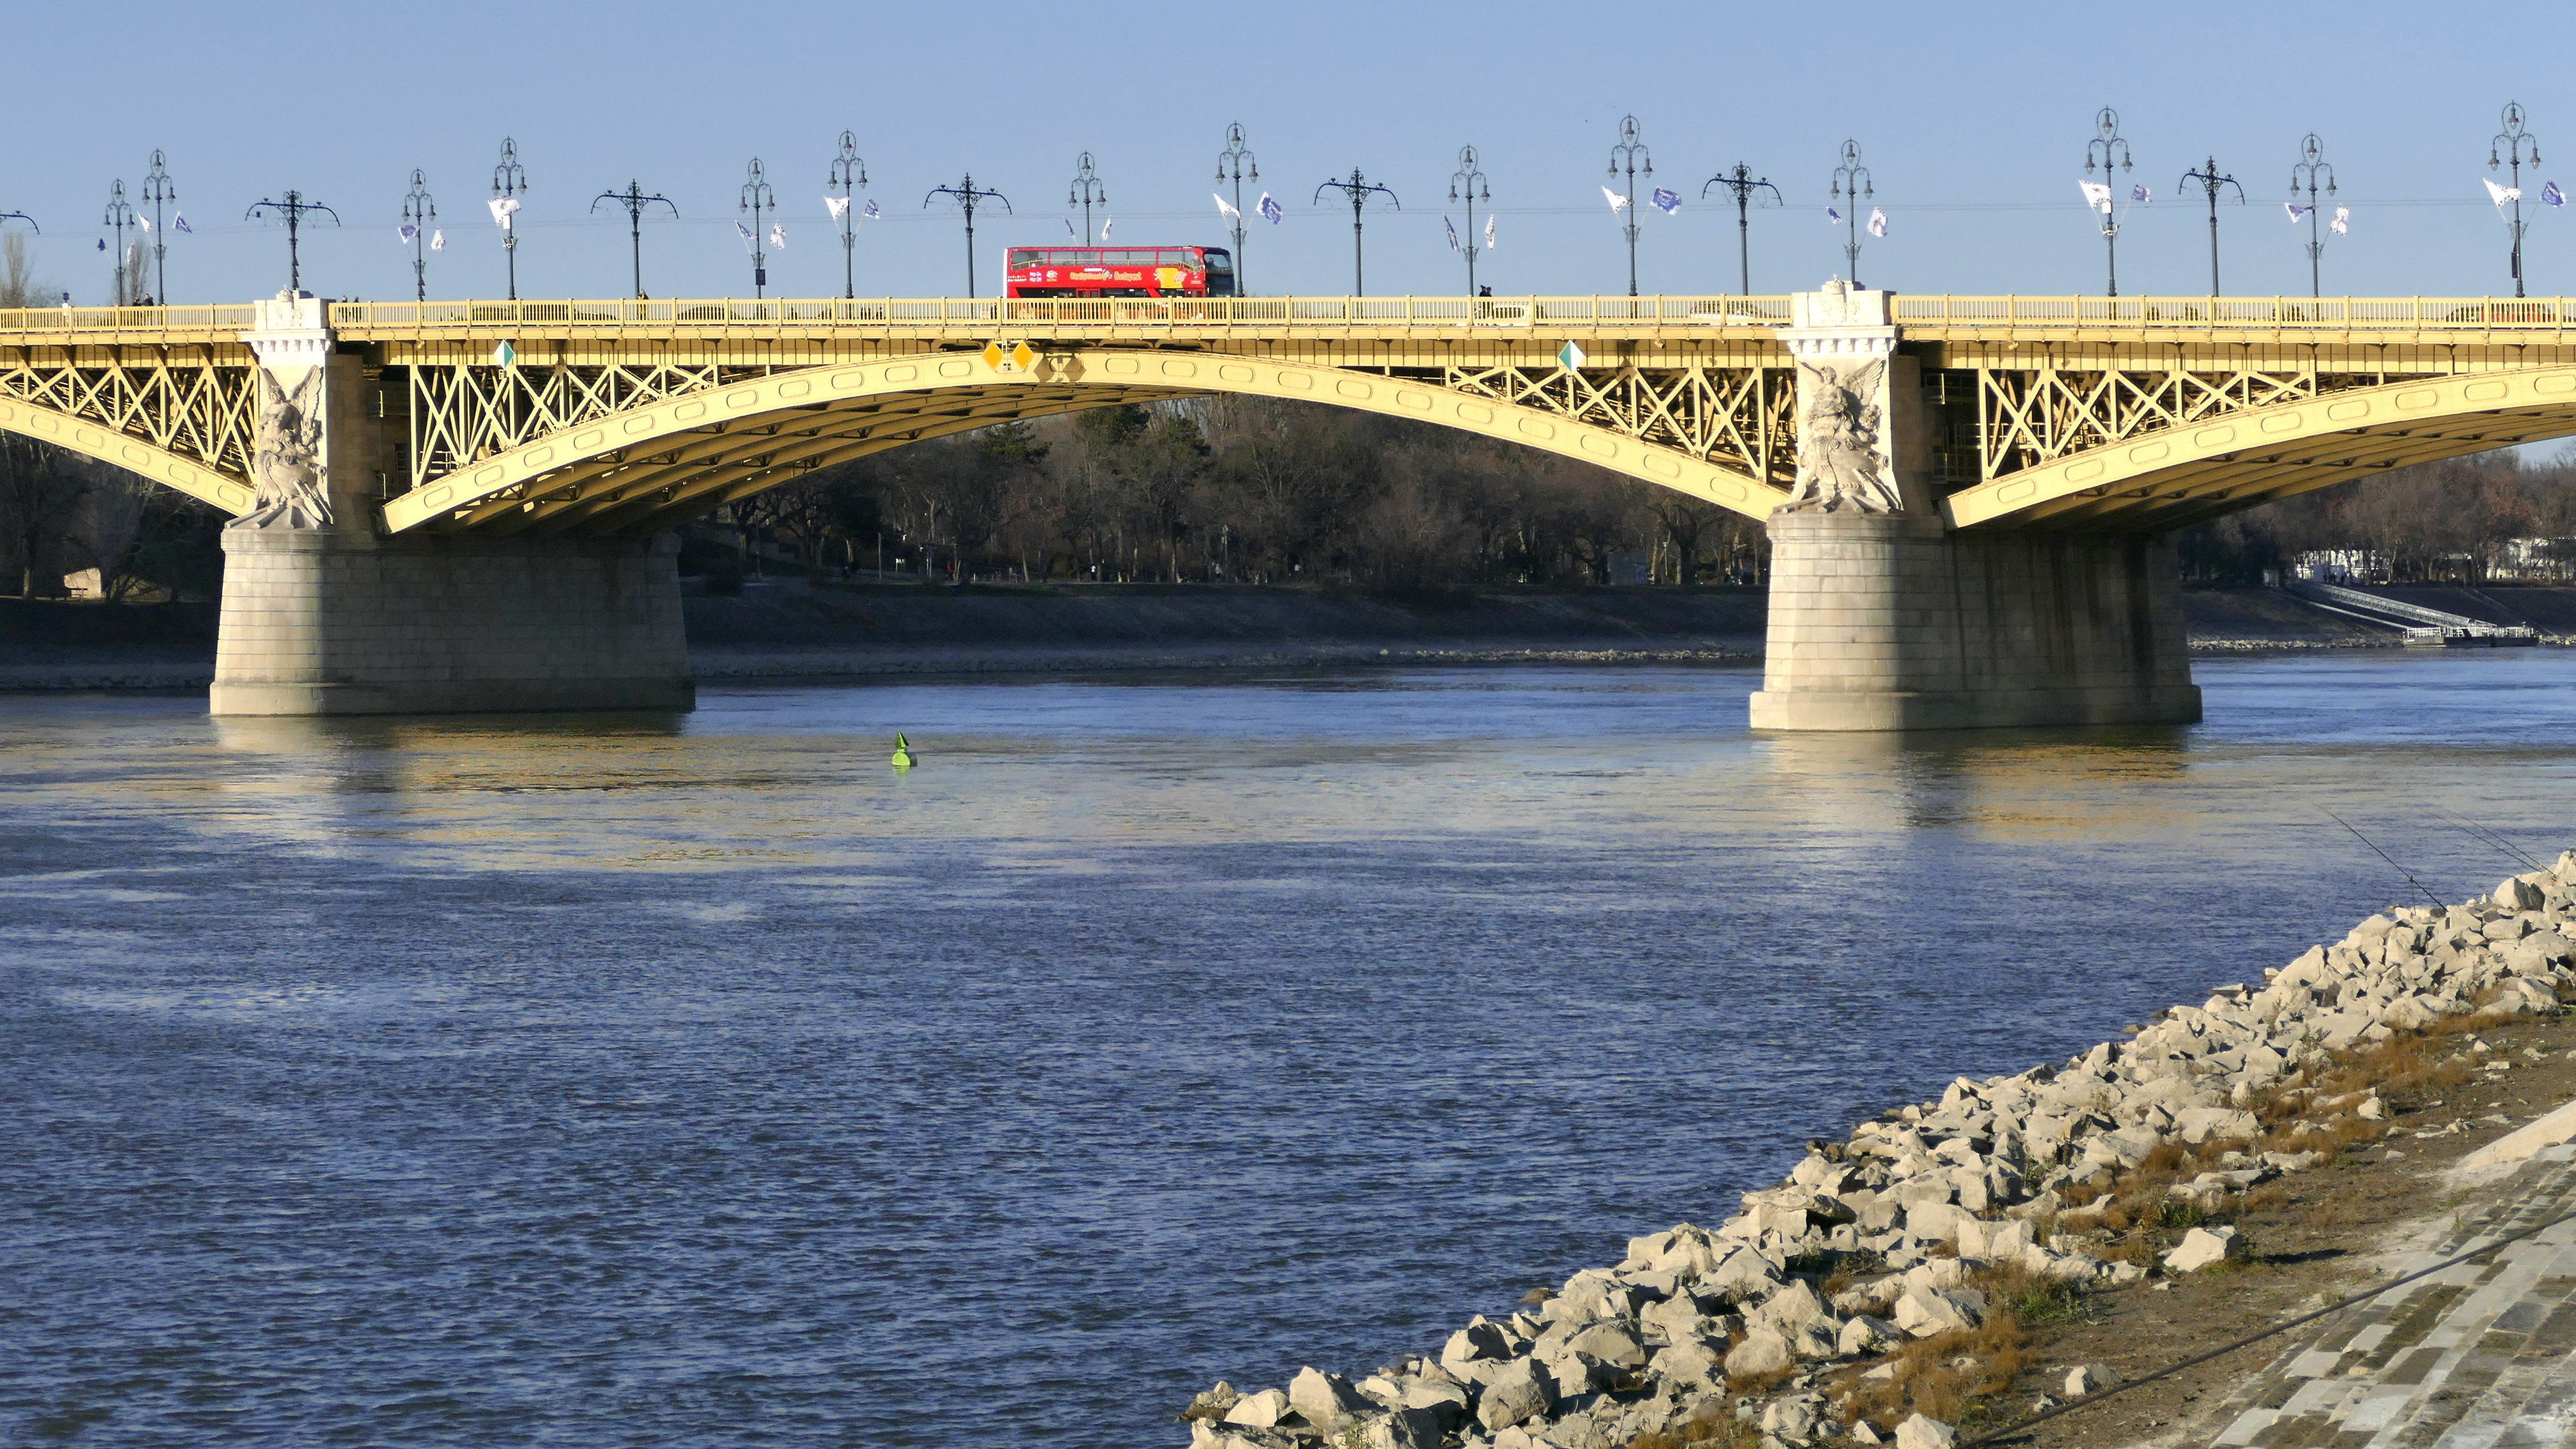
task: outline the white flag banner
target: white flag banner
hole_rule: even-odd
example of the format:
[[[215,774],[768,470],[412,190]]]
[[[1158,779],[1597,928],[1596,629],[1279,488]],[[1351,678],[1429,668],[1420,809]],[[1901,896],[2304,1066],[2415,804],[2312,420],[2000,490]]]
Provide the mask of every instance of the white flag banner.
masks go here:
[[[777,249],[784,250],[787,246],[787,242],[783,228],[783,223],[773,223],[769,236],[769,244]]]
[[[512,218],[521,208],[521,202],[515,197],[500,197],[490,199],[487,204],[495,223],[505,230],[512,229]]]
[[[1446,233],[1448,248],[1455,253],[1463,250],[1460,239],[1453,222],[1448,218],[1444,216],[1443,220]]]
[[[2480,178],[2490,195],[2491,203],[2499,207],[2510,201],[2518,201],[2522,194],[2518,187],[2505,187],[2497,185],[2491,178]]]
[[[1218,209],[1222,215],[1232,220],[1241,221],[1241,214],[1239,208],[1231,204],[1221,195],[1215,195],[1214,199]]]
[[[735,224],[740,237],[747,247],[756,246],[757,241],[756,233],[744,223],[737,221]]]
[[[1888,234],[1888,218],[1883,209],[1874,208],[1865,227],[1872,237],[1883,238]]]
[[[2109,185],[2089,180],[2079,180],[2078,184],[2088,208],[2108,215],[2113,211],[2113,191]]]
[[[1490,213],[1483,228],[1483,245],[1486,250],[1493,250],[1497,247],[1495,218]]]
[[[826,196],[824,200],[830,218],[837,222],[844,218],[849,211],[851,203],[848,197]]]
[[[881,218],[881,212],[877,203],[870,199],[863,210],[862,214],[865,219],[877,219]]]
[[[2350,218],[2350,207],[2338,206],[2330,223],[2330,228],[2337,236],[2348,235]]]
[[[1629,199],[1621,195],[1605,185],[1602,189],[1603,194],[1614,214],[1623,211],[1629,204]]]
[[[405,223],[399,227],[399,239],[401,243],[408,244],[417,239],[420,234],[419,228],[413,224]]]
[[[154,229],[151,218],[147,215],[138,215],[136,219],[139,226],[143,232],[148,233]]]
[[[1104,217],[1100,235],[1101,240],[1105,242],[1109,239],[1114,222],[1114,218]]]
[[[444,238],[443,229],[433,231],[430,243],[430,251],[444,251]]]
[[[2312,206],[2303,206],[2295,203],[2284,202],[2288,220],[2293,224],[2307,216],[2316,209]]]
[[[1080,235],[1070,218],[1066,218],[1064,221],[1069,237],[1078,244],[1081,240]]]

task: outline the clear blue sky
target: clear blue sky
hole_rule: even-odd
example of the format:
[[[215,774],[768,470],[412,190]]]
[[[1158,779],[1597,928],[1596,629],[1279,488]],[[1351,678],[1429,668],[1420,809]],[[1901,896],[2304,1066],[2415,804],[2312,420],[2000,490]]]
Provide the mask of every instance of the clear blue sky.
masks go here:
[[[2205,212],[2176,193],[2176,178],[2213,151],[2252,202],[2223,214],[2228,292],[2306,291],[2306,254],[2280,207],[2302,134],[2320,132],[2354,215],[2352,235],[2328,240],[2329,294],[2507,292],[2504,231],[2478,184],[2502,103],[2520,98],[2551,162],[2576,158],[2576,100],[2561,99],[2576,18],[2547,2],[2477,13],[2419,4],[1884,4],[1166,3],[1156,0],[950,5],[837,3],[552,5],[519,4],[53,5],[14,13],[0,205],[38,218],[40,274],[87,304],[107,299],[108,260],[94,249],[109,181],[137,188],[151,148],[164,148],[194,235],[170,237],[173,300],[243,300],[283,284],[283,235],[241,219],[248,204],[292,186],[336,207],[346,226],[308,237],[306,285],[328,296],[404,298],[411,279],[395,227],[410,168],[426,170],[450,245],[432,260],[432,296],[500,296],[503,260],[484,205],[500,137],[515,136],[530,184],[519,255],[523,296],[618,296],[628,280],[624,217],[587,213],[594,195],[634,178],[678,201],[684,220],[647,223],[646,286],[658,296],[749,295],[748,266],[733,227],[746,159],[766,161],[791,242],[772,265],[772,294],[837,295],[840,262],[820,200],[838,133],[855,130],[885,219],[862,231],[862,295],[962,294],[962,238],[954,208],[922,197],[970,169],[1017,207],[979,215],[979,283],[989,292],[1002,245],[1060,239],[1077,153],[1094,153],[1122,242],[1221,241],[1210,181],[1227,122],[1241,121],[1286,223],[1255,224],[1246,267],[1255,291],[1340,294],[1350,287],[1349,210],[1311,202],[1317,184],[1358,164],[1404,203],[1368,224],[1370,291],[1456,292],[1464,279],[1440,226],[1459,145],[1480,148],[1503,243],[1482,274],[1500,293],[1624,291],[1624,247],[1598,189],[1621,115],[1638,115],[1661,182],[1689,198],[1681,216],[1646,215],[1641,267],[1648,292],[1732,289],[1733,215],[1698,199],[1702,181],[1741,158],[1781,186],[1789,206],[1754,218],[1755,289],[1811,287],[1844,265],[1822,211],[1837,146],[1858,139],[1893,229],[1863,254],[1863,278],[1907,292],[2100,291],[2103,253],[2075,187],[2096,110],[2115,105],[2154,204],[2131,214],[2121,247],[2124,293],[2206,290]],[[2576,211],[2533,208],[2532,291],[2576,293]]]

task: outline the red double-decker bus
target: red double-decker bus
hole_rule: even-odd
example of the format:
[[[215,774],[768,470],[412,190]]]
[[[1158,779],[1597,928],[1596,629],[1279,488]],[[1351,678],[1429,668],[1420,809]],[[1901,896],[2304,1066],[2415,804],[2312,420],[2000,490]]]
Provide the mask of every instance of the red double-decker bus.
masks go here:
[[[1230,297],[1236,294],[1231,254],[1220,247],[1173,246],[1169,247],[1072,247],[1010,248],[1006,256],[1006,296],[1014,298],[1174,297]]]

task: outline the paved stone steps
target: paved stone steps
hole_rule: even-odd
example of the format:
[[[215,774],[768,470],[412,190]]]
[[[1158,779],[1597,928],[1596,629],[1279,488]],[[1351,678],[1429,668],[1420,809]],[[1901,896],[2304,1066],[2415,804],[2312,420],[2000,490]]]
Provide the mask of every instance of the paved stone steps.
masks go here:
[[[2232,1395],[2221,1411],[2230,1418],[2213,1445],[2254,1449],[2497,1449],[2576,1442],[2576,1222],[2566,1222],[2480,1260],[2419,1280],[2325,1320]],[[2491,1195],[2493,1206],[2399,1266],[2411,1272],[2576,1209],[2576,1145],[2546,1148]]]

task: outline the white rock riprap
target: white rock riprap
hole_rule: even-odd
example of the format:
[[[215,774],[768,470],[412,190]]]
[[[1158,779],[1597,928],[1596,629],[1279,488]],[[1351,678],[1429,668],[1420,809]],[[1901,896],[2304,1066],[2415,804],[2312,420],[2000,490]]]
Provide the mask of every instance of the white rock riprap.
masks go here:
[[[1634,1238],[1618,1265],[1577,1272],[1545,1303],[1498,1320],[1476,1316],[1431,1354],[1403,1359],[1353,1383],[1309,1367],[1288,1387],[1243,1396],[1222,1382],[1189,1406],[1193,1449],[1439,1449],[1610,1449],[1690,1423],[1739,1423],[1780,1445],[1849,1441],[1815,1388],[1818,1371],[1984,1322],[1989,1304],[1971,1279],[1980,1270],[2005,1266],[2078,1284],[2121,1285],[2146,1276],[2137,1265],[2091,1256],[2078,1236],[2040,1236],[2064,1208],[2061,1190],[2136,1168],[2167,1144],[2194,1148],[2221,1167],[2170,1189],[2210,1207],[2261,1182],[2323,1161],[2321,1153],[2229,1150],[2258,1136],[2257,1093],[2295,1102],[2305,1124],[2383,1120],[2390,1111],[2374,1092],[2300,1099],[2301,1086],[2338,1052],[2470,1013],[2551,1013],[2576,985],[2576,851],[2463,906],[2392,908],[2250,985],[2221,986],[2199,1005],[2174,1007],[2126,1042],[2100,1044],[2058,1066],[1951,1084],[1938,1101],[1905,1107],[1812,1149],[1781,1184],[1743,1195],[1741,1210],[1712,1229],[1686,1224]],[[2192,1232],[2163,1262],[2167,1272],[2196,1271],[2244,1257],[2249,1247],[2230,1229]],[[1897,1430],[1898,1441],[1935,1442],[1947,1428],[1918,1417]],[[1828,1297],[1826,1278],[1861,1264],[1874,1274]]]

